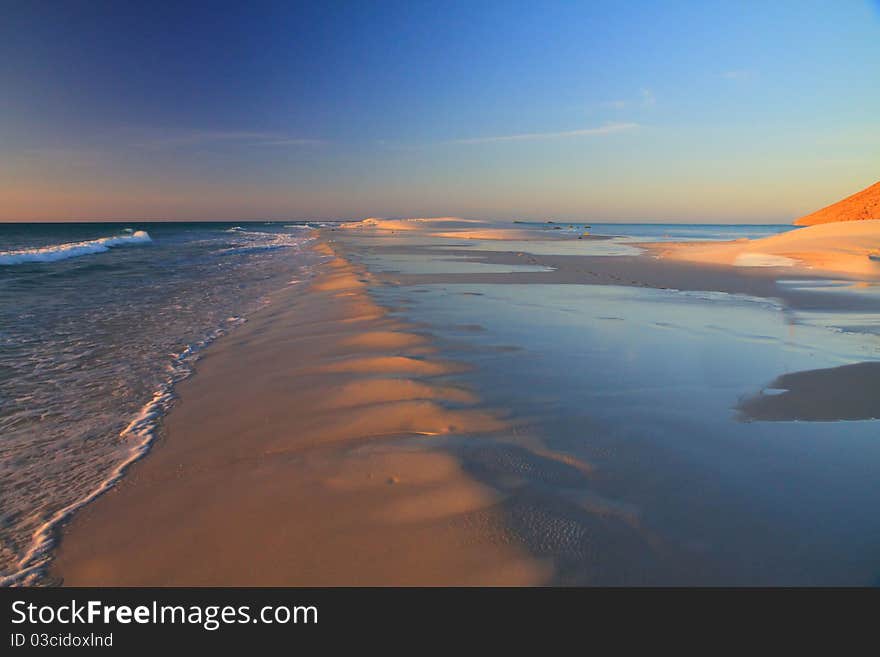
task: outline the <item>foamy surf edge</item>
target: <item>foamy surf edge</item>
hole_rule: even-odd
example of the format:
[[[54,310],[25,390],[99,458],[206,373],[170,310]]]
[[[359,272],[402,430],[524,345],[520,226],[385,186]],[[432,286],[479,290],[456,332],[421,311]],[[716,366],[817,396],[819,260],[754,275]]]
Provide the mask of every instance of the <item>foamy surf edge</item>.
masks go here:
[[[222,255],[237,255],[263,251],[270,251],[280,249],[299,248],[313,240],[315,236],[299,233],[280,233],[246,230],[238,227],[226,230],[255,241],[248,243],[243,243],[216,251]]]
[[[134,443],[98,486],[85,495],[57,511],[33,532],[28,549],[16,564],[17,570],[7,575],[0,576],[0,587],[31,586],[37,584],[51,560],[60,526],[76,512],[110,490],[124,475],[128,467],[147,454],[156,438],[162,419],[170,409],[175,399],[174,388],[176,384],[190,376],[202,350],[235,327],[247,321],[242,317],[229,317],[224,326],[214,330],[201,340],[184,348],[181,352],[172,355],[168,367],[168,375],[154,392],[152,397],[118,435],[123,439],[134,439]]]
[[[140,230],[128,234],[85,241],[60,244],[30,249],[24,249],[9,251],[0,251],[0,266],[7,266],[31,263],[46,263],[105,252],[115,247],[149,244],[153,240],[146,231]]]

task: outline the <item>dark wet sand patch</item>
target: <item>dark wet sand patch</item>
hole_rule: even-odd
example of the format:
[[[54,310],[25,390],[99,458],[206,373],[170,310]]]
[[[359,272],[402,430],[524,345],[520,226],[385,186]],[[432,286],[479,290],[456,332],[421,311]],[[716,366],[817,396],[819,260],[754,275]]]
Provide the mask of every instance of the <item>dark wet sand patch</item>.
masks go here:
[[[767,394],[763,392],[740,402],[738,409],[745,419],[773,421],[803,420],[808,421],[865,420],[880,418],[880,362],[865,362],[831,368],[796,372],[782,375],[772,382],[767,388],[783,391],[776,394]]]

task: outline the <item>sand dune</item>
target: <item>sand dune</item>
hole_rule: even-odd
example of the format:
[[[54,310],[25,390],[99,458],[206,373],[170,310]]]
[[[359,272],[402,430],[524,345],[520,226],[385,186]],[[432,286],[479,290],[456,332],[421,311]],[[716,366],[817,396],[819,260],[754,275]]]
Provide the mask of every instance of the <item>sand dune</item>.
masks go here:
[[[418,231],[430,237],[453,239],[494,240],[514,240],[559,239],[563,237],[553,230],[561,227],[557,225],[549,226],[546,231],[539,228],[517,228],[485,221],[452,217],[432,218],[385,219],[370,218],[357,222],[352,222],[341,225],[346,229],[371,229],[379,231]],[[565,237],[571,238],[570,234]]]
[[[641,245],[663,258],[709,264],[743,267],[775,267],[811,270],[863,277],[871,280],[880,279],[880,263],[870,256],[880,254],[880,220],[829,223],[798,229],[780,235],[754,240],[740,240],[732,242],[653,244]]]
[[[525,229],[507,228],[500,226],[488,227],[449,231],[444,231],[431,233],[432,237],[459,239],[492,240],[533,240],[537,238],[535,229]],[[541,236],[547,239],[558,239],[558,237],[547,230],[546,234]]]
[[[344,223],[340,228],[347,229],[371,229],[393,231],[410,231],[462,227],[481,222],[474,220],[452,217],[420,218],[388,219],[371,217],[360,221]]]
[[[880,181],[871,186],[838,202],[796,220],[794,225],[807,226],[835,222],[874,220],[880,220]]]

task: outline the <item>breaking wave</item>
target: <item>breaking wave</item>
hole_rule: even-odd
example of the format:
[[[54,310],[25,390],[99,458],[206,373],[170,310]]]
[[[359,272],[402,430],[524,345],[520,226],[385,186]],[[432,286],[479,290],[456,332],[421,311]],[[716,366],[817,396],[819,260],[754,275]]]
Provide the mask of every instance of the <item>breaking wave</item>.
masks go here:
[[[142,245],[153,241],[147,232],[139,230],[129,234],[86,241],[52,245],[36,248],[5,251],[0,251],[0,265],[13,265],[31,263],[47,263],[82,256],[106,252],[114,247]]]

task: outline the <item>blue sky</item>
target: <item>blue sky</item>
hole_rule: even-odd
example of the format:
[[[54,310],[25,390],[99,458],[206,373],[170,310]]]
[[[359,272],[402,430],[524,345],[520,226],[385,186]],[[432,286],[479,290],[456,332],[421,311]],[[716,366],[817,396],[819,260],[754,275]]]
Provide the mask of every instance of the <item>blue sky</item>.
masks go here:
[[[0,45],[0,220],[145,218],[200,219],[456,215],[489,218],[786,222],[880,179],[880,12],[877,2],[538,2],[214,3],[65,3],[5,2]]]

